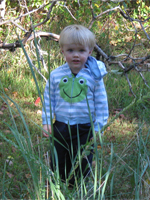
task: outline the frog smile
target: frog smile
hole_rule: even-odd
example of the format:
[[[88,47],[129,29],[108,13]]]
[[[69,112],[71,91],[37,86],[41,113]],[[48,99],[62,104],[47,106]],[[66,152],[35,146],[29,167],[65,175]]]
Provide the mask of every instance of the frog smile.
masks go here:
[[[64,100],[65,101],[71,103],[71,104],[80,102],[86,99],[86,95],[88,90],[87,82],[85,78],[83,77],[75,77],[72,73],[72,75],[71,77],[67,76],[63,76],[60,81],[59,86],[61,99],[62,97]],[[77,58],[73,60],[78,60]]]
[[[68,97],[71,98],[75,98],[79,96],[82,92],[82,90],[79,92],[80,93],[75,96],[71,97],[66,93],[64,89],[63,90],[64,94]]]

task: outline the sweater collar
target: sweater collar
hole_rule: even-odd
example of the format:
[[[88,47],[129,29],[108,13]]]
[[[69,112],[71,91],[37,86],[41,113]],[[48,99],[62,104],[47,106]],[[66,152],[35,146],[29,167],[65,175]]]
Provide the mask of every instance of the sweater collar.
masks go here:
[[[85,65],[89,70],[91,74],[92,77],[97,81],[101,80],[107,73],[104,63],[100,61],[97,61],[94,57],[90,56],[89,56],[85,64]],[[68,63],[66,63],[65,62],[64,67],[66,71],[67,74],[68,72],[72,74],[72,73],[68,65]]]
[[[89,56],[85,64],[86,67],[90,70],[91,74],[95,80],[100,80],[102,77],[101,72],[98,66],[97,61],[94,57],[90,56]]]

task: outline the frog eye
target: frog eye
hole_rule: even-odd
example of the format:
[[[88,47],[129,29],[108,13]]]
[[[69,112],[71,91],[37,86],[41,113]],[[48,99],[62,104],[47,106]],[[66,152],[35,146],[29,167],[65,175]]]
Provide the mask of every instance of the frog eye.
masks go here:
[[[84,83],[84,79],[80,79],[79,82],[82,86]]]
[[[63,81],[65,83],[69,82],[68,81],[68,79],[67,78],[63,78],[62,82]]]

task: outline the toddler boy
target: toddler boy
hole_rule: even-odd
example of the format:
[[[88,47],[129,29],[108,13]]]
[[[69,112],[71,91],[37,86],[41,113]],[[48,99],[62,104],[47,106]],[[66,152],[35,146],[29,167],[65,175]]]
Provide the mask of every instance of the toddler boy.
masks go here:
[[[43,124],[43,129],[51,134],[52,134],[51,122],[55,115],[55,122],[53,126],[54,146],[57,152],[58,168],[61,179],[65,181],[69,176],[71,169],[73,169],[75,165],[75,161],[78,156],[82,154],[85,144],[89,142],[93,135],[91,126],[94,124],[94,128],[97,133],[107,122],[108,116],[108,106],[107,97],[103,81],[103,77],[107,74],[104,64],[91,56],[95,43],[95,36],[90,30],[83,26],[79,25],[70,25],[63,29],[60,35],[59,44],[66,61],[64,65],[60,66],[51,72],[50,77],[46,85],[44,95],[44,105],[42,114]],[[71,176],[69,183],[73,185],[76,177],[78,180],[82,173],[83,177],[87,176],[90,172],[93,154],[92,151],[86,158],[84,157],[75,171],[75,176]],[[52,170],[56,170],[56,164],[52,158],[51,163]],[[44,137],[49,137],[48,133],[43,132]],[[93,121],[91,123],[90,116]]]

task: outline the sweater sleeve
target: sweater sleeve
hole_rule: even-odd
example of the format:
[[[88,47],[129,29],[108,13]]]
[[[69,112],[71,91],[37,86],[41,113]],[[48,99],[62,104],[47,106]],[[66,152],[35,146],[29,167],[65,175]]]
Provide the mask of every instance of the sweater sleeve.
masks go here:
[[[54,84],[55,86],[54,81],[52,75],[50,75],[50,77],[47,82],[46,85],[44,93],[44,98],[42,112],[42,122],[43,126],[45,124],[51,124],[51,121],[54,117],[54,112],[55,102],[54,89],[55,91]]]
[[[94,97],[95,101],[95,115],[96,119],[94,125],[95,131],[97,131],[101,130],[103,126],[107,123],[107,121],[109,114],[108,107],[108,103],[107,96],[103,80],[102,78],[100,81],[98,81],[97,85],[95,87]]]

